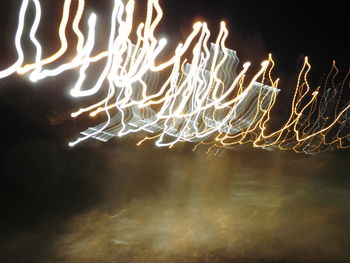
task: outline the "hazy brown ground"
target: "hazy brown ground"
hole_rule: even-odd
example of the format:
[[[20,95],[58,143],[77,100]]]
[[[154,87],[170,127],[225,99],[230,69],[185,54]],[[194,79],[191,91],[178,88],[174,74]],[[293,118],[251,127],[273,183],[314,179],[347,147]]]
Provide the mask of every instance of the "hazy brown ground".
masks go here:
[[[157,149],[152,146],[138,147],[126,142],[121,144],[80,149],[64,153],[60,165],[64,167],[60,179],[52,166],[44,168],[49,179],[43,180],[33,175],[34,182],[21,185],[23,191],[36,193],[31,201],[18,198],[13,202],[4,222],[5,234],[0,237],[2,262],[104,262],[303,262],[350,262],[350,208],[348,204],[350,197],[350,178],[348,174],[348,156],[344,153],[310,156],[255,150],[222,151],[217,156],[207,155],[201,151],[193,153],[185,149]],[[57,158],[58,149],[46,150],[46,156]],[[16,158],[20,165],[25,165],[19,160],[25,159],[22,152]],[[49,157],[43,161],[49,163]]]

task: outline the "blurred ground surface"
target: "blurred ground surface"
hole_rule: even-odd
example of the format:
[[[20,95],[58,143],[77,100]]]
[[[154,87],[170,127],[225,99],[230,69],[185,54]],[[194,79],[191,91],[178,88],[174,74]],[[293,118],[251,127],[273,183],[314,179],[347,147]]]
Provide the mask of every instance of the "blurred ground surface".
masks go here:
[[[350,262],[350,208],[348,204],[350,197],[350,178],[348,174],[348,156],[347,152],[311,156],[247,149],[220,152],[217,156],[205,155],[205,151],[192,152],[185,148],[159,149],[149,145],[137,148],[132,142],[121,142],[80,148],[69,150],[44,140],[21,142],[5,155],[4,174],[5,182],[1,200],[4,213],[1,217],[2,234],[0,238],[0,262],[34,262],[78,262],[258,262]]]

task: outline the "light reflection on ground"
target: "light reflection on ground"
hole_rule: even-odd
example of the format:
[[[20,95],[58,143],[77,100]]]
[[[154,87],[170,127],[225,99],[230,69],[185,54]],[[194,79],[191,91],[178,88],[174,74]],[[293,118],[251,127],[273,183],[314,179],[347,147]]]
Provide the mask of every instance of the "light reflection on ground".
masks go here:
[[[201,153],[188,153],[155,151],[146,148],[136,152],[135,148],[121,148],[100,150],[89,169],[90,175],[95,177],[97,188],[100,189],[101,203],[81,213],[59,223],[59,230],[53,229],[48,225],[35,233],[22,236],[22,239],[30,239],[42,233],[54,235],[54,241],[46,248],[49,253],[42,262],[305,262],[347,262],[350,258],[350,253],[347,246],[350,242],[349,233],[350,208],[347,204],[350,197],[350,180],[340,174],[332,174],[336,161],[332,155],[311,157],[282,153],[275,153],[256,151],[221,152],[218,156],[206,156]],[[344,160],[338,163],[338,173],[345,173],[341,166],[345,164]]]

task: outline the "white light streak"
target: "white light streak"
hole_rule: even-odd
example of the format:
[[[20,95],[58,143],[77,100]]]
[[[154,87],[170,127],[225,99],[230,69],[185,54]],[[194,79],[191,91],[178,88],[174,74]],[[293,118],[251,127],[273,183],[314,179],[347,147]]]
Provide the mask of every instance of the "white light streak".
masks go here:
[[[15,73],[28,74],[31,81],[36,82],[50,77],[54,77],[71,70],[78,72],[78,77],[70,92],[73,97],[97,97],[104,93],[106,97],[71,114],[73,118],[88,112],[92,118],[103,113],[107,118],[106,122],[82,132],[83,136],[68,145],[72,147],[90,138],[104,141],[134,133],[151,133],[150,137],[146,136],[138,145],[150,139],[156,140],[155,144],[160,147],[171,147],[180,142],[197,142],[195,149],[201,144],[210,145],[210,149],[251,143],[255,147],[310,153],[332,149],[350,147],[349,138],[349,102],[344,108],[338,107],[343,92],[334,93],[338,96],[331,96],[328,88],[323,94],[317,90],[312,92],[306,77],[311,68],[307,58],[298,78],[289,118],[279,129],[267,134],[271,111],[276,101],[279,80],[274,80],[271,74],[274,64],[271,54],[268,60],[262,62],[260,70],[251,78],[247,77],[251,64],[247,61],[236,74],[239,62],[236,52],[226,47],[225,43],[229,34],[225,22],[220,22],[220,30],[214,43],[210,43],[211,33],[206,22],[195,22],[192,30],[183,43],[179,43],[169,59],[162,61],[162,54],[167,46],[167,39],[155,37],[155,32],[164,14],[157,0],[148,0],[145,20],[138,24],[134,17],[135,1],[111,0],[114,5],[110,15],[110,30],[107,42],[107,50],[97,51],[95,46],[97,34],[98,16],[94,13],[88,14],[88,31],[83,33],[80,29],[80,22],[84,18],[85,0],[63,0],[63,13],[57,34],[60,42],[60,47],[53,55],[42,59],[43,45],[36,36],[42,16],[40,0],[23,0],[20,9],[17,29],[14,42],[18,59],[9,67],[0,71],[0,79]],[[29,2],[35,5],[35,17],[28,35],[36,51],[33,63],[24,65],[24,56],[22,42]],[[95,62],[103,61],[104,65],[95,82],[90,88],[86,82],[87,71]],[[72,1],[77,1],[77,9],[71,27],[77,39],[74,49],[66,32],[71,17]],[[337,105],[331,119],[326,113],[328,105],[334,101]],[[67,50],[76,50],[76,54],[67,62]],[[342,88],[348,85],[350,72],[342,83]],[[334,63],[330,75],[335,74],[334,79],[338,71]],[[50,69],[44,68],[55,63],[56,67]],[[136,39],[134,43],[130,39]]]

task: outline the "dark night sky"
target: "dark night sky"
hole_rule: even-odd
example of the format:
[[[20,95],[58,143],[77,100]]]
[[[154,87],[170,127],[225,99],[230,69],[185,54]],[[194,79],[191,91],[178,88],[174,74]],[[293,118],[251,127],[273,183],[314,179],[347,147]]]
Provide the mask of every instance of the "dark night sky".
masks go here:
[[[145,153],[133,146],[134,139],[109,142],[104,145],[96,143],[86,144],[71,150],[66,144],[87,126],[83,121],[74,121],[69,118],[70,112],[78,107],[79,103],[68,96],[68,87],[73,76],[68,74],[62,79],[56,78],[34,85],[17,76],[13,76],[0,80],[1,141],[0,156],[0,204],[4,213],[0,220],[0,238],[0,262],[41,262],[36,260],[18,261],[12,253],[1,253],[1,242],[13,240],[29,229],[44,225],[55,227],[75,214],[100,204],[104,185],[109,183],[98,181],[98,172],[109,174],[111,167],[106,168],[105,158],[112,162],[105,153],[114,148],[121,149],[127,148],[127,162],[121,161],[114,172],[123,183],[130,182],[121,175],[132,173],[137,196],[141,196],[148,191],[143,188],[155,189],[162,186],[163,179],[156,176],[147,180],[138,182],[138,176],[144,173],[153,175],[158,173],[153,168],[143,164],[143,158],[148,159],[147,155],[162,159],[171,158],[185,160],[194,156],[185,149],[183,154],[178,152],[173,156],[167,157],[171,152],[167,149],[158,150],[151,146],[145,146]],[[194,21],[201,20],[207,21],[215,37],[221,18],[227,22],[230,33],[227,46],[237,51],[239,58],[259,63],[269,52],[273,54],[277,65],[276,74],[290,78],[296,75],[302,64],[304,56],[309,56],[313,67],[314,80],[318,79],[328,72],[333,59],[337,61],[340,69],[346,73],[350,64],[349,19],[348,9],[344,6],[346,1],[245,1],[223,0],[210,1],[200,0],[160,0],[165,14],[158,31],[172,41],[181,41],[190,30]],[[0,2],[0,68],[4,68],[11,60],[13,50],[11,40],[18,8],[20,1],[11,0]],[[52,3],[50,15],[45,15],[46,22],[43,35],[50,33],[48,29],[58,16],[55,12],[61,1],[55,0],[44,0]],[[108,0],[87,0],[88,10],[94,10],[98,13],[109,8]],[[347,151],[339,154],[341,175],[346,174],[345,162],[350,157]],[[134,199],[132,191],[126,195],[116,194],[118,205]],[[37,247],[23,245],[19,248],[22,254],[35,255]],[[257,160],[275,158],[270,153],[258,152]],[[140,168],[132,164],[134,155],[138,155]],[[249,153],[241,156],[236,154],[238,159],[249,158]],[[298,158],[299,164],[305,164],[302,157],[291,157]],[[2,254],[6,257],[6,261],[1,260]],[[53,242],[54,237],[48,237],[49,241]],[[118,190],[123,191],[122,183]]]
[[[309,56],[316,70],[327,70],[333,58],[347,70],[349,63],[349,41],[347,36],[349,21],[347,11],[342,1],[335,1],[322,3],[314,1],[232,1],[228,0],[220,1],[181,1],[168,1],[167,8],[171,11],[173,20],[169,21],[176,23],[174,28],[188,27],[187,18],[200,18],[210,21],[210,25],[215,26],[222,19],[228,22],[231,34],[228,45],[240,53],[240,48],[244,48],[244,44],[249,45],[249,50],[244,55],[249,59],[253,59],[256,52],[254,45],[258,51],[263,50],[273,53],[280,68],[285,71],[293,71],[300,62],[300,57]],[[175,6],[182,6],[180,10]]]

